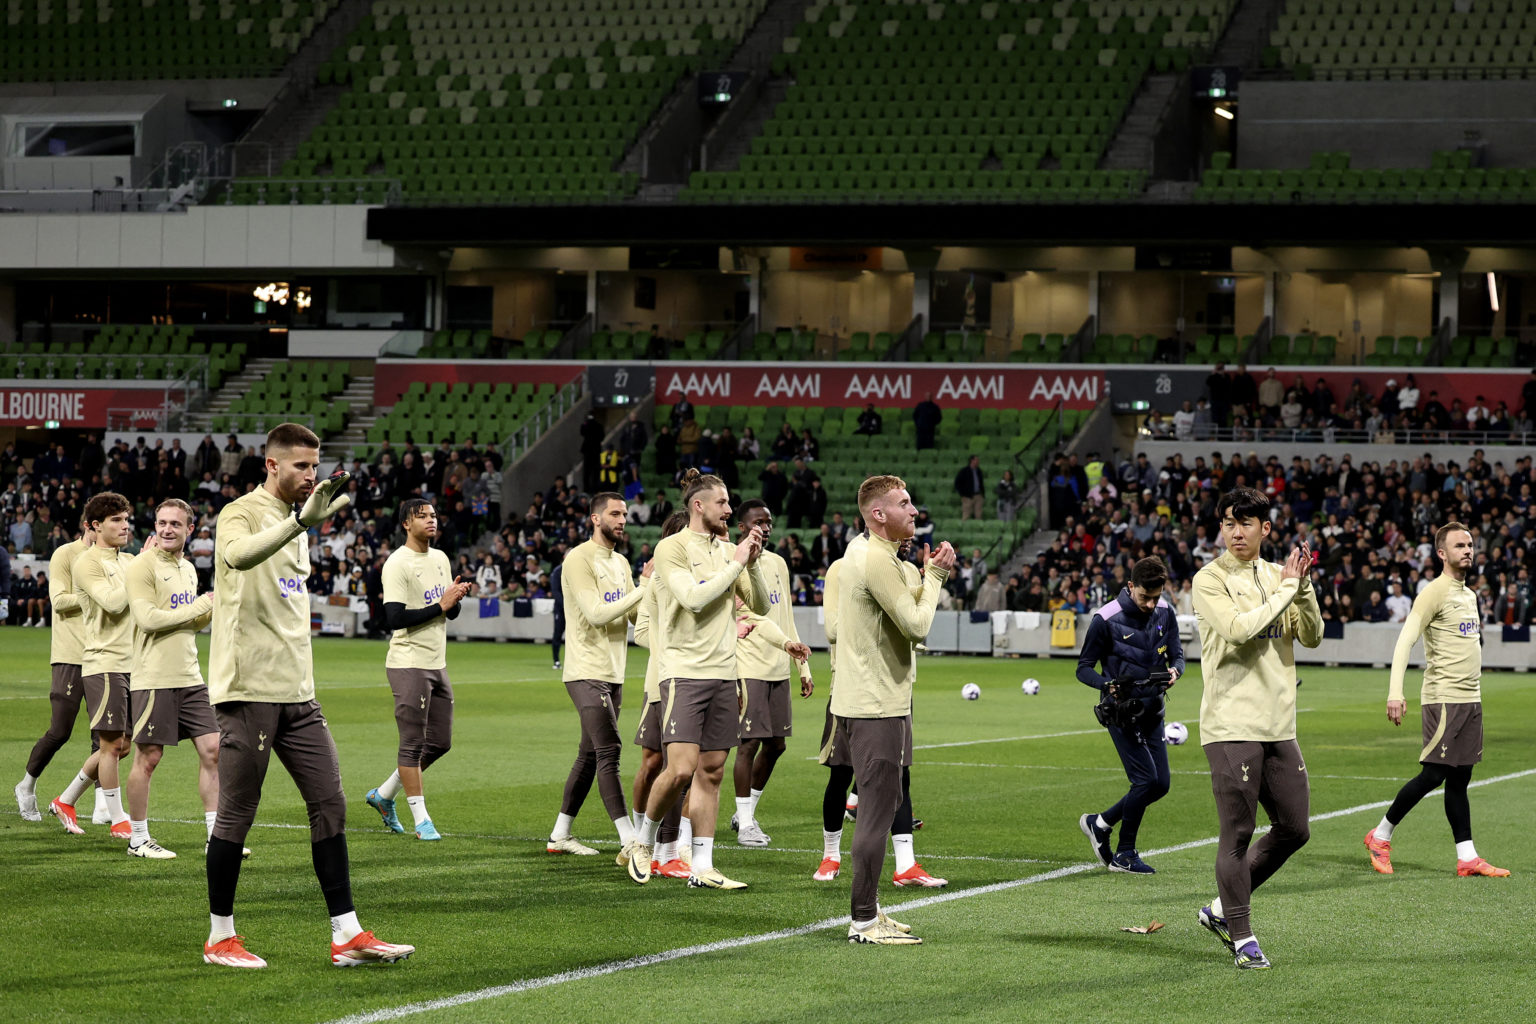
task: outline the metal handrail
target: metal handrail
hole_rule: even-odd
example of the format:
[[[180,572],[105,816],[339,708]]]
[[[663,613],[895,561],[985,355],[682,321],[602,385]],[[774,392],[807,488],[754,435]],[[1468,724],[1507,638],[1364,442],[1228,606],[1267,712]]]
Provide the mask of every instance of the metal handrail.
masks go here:
[[[294,177],[250,178],[216,177],[210,176],[206,181],[210,192],[213,185],[222,183],[225,187],[223,205],[234,205],[234,183],[238,180],[253,182],[257,188],[258,197],[256,205],[300,205],[299,198],[302,189],[307,186],[320,186],[325,194],[320,205],[368,205],[363,198],[366,190],[381,183],[386,184],[385,205],[392,206],[402,205],[404,201],[403,183],[401,179],[381,176],[370,176],[358,178],[338,177]],[[348,203],[335,203],[331,196],[346,194],[336,191],[337,186],[351,186],[357,198]],[[283,187],[287,188],[288,198],[269,203],[266,198],[270,188],[272,195],[280,197]]]
[[[1463,430],[1440,431],[1411,428],[1386,428],[1373,435],[1368,431],[1342,428],[1220,427],[1206,425],[1196,427],[1191,438],[1179,438],[1171,433],[1166,436],[1156,436],[1142,428],[1139,439],[1144,441],[1245,442],[1347,444],[1394,444],[1407,445],[1440,444],[1500,446],[1523,446],[1536,445],[1536,430],[1503,433]]]
[[[504,440],[503,445],[506,460],[509,464],[516,461],[530,450],[540,437],[576,405],[586,392],[586,375],[584,371],[574,380],[560,388],[549,402],[537,410]]]

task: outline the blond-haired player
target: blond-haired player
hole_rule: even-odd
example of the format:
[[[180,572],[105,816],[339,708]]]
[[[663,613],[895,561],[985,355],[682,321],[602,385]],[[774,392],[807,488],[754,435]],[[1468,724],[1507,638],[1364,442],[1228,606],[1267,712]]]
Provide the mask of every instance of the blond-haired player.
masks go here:
[[[740,705],[736,676],[737,627],[734,598],[739,595],[751,612],[761,615],[768,611],[767,591],[756,565],[762,542],[759,530],[749,530],[734,547],[727,541],[731,512],[728,490],[721,479],[688,471],[682,504],[689,516],[688,528],[658,543],[654,562],[658,588],[658,613],[664,628],[666,670],[673,677],[665,684],[662,724],[667,764],[651,791],[639,838],[629,860],[629,876],[640,885],[650,880],[654,846],[662,817],[692,779],[689,807],[694,828],[690,888],[743,889],[713,866],[713,849],[721,779],[727,752],[736,745]]]
[[[926,569],[921,589],[914,592],[901,564],[900,545],[914,536],[917,513],[902,478],[886,475],[867,478],[859,488],[858,505],[870,532],[865,545],[851,545],[843,557],[838,587],[836,678],[830,709],[835,717],[835,742],[843,744],[860,786],[860,813],[853,847],[852,920],[848,934],[849,942],[891,945],[920,943],[908,928],[881,913],[878,903],[878,885],[885,854],[885,840],[903,800],[903,771],[912,761],[912,693],[915,676],[914,646],[927,637],[942,589],[956,558],[948,541],[924,558]]]
[[[131,830],[128,854],[142,858],[171,859],[177,855],[154,841],[148,830],[147,809],[152,774],[163,756],[164,746],[191,739],[199,759],[198,791],[205,809],[206,832],[211,839],[218,800],[218,729],[199,664],[195,635],[212,620],[213,594],[197,595],[197,571],[183,553],[194,520],[191,506],[179,499],[166,499],[155,510],[154,533],[126,573],[130,609],[135,627],[133,667],[129,693],[135,753],[126,786]]]

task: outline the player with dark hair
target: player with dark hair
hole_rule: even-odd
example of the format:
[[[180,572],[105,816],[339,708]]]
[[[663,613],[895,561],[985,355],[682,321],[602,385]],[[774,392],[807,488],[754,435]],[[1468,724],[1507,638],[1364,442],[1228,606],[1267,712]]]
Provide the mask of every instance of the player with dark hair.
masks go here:
[[[737,744],[740,699],[736,678],[737,629],[735,599],[739,595],[750,611],[763,616],[769,609],[767,590],[757,563],[763,542],[757,529],[748,530],[734,549],[727,540],[731,513],[729,494],[723,480],[688,470],[682,504],[689,516],[688,528],[658,543],[654,560],[658,582],[658,616],[663,628],[665,671],[671,676],[664,688],[663,730],[667,764],[651,790],[638,841],[630,858],[629,875],[636,883],[648,883],[661,820],[692,779],[690,808],[694,831],[690,888],[743,889],[713,866],[713,849],[721,779],[728,751]]]
[[[1264,969],[1270,966],[1255,937],[1250,922],[1250,893],[1272,876],[1309,838],[1309,779],[1297,739],[1294,643],[1315,649],[1322,641],[1322,615],[1309,577],[1312,553],[1305,543],[1292,550],[1282,565],[1263,560],[1260,546],[1273,528],[1269,498],[1253,488],[1239,487],[1221,498],[1216,509],[1227,552],[1195,574],[1192,599],[1198,619],[1203,685],[1199,732],[1209,765],[1220,825],[1216,870],[1218,898],[1198,912],[1198,920],[1227,946],[1238,969]],[[1271,830],[1249,849],[1260,803],[1272,822]]]
[[[198,660],[196,634],[212,620],[213,594],[197,595],[197,571],[183,553],[195,519],[189,503],[171,497],[156,508],[153,537],[125,574],[135,632],[133,664],[129,695],[135,753],[126,785],[131,833],[128,855],[152,859],[173,859],[176,855],[158,844],[149,834],[147,812],[152,776],[162,758],[164,747],[190,738],[199,759],[198,790],[204,807],[206,834],[211,839],[218,800],[218,729]]]
[[[55,549],[49,560],[49,598],[53,611],[50,645],[51,682],[49,696],[51,713],[49,726],[32,748],[23,777],[14,790],[20,815],[25,821],[41,821],[41,814],[37,808],[36,785],[41,773],[70,738],[84,695],[82,683],[83,607],[80,594],[73,587],[73,563],[94,544],[95,536],[83,514],[80,523],[82,536]],[[97,747],[93,738],[93,753]]]
[[[739,845],[766,847],[771,840],[755,819],[756,806],[793,729],[788,673],[799,663],[800,696],[806,699],[814,690],[807,662],[811,649],[801,642],[794,621],[788,565],[782,557],[766,548],[773,526],[773,514],[764,501],[752,498],[735,510],[741,536],[757,529],[765,545],[757,561],[768,592],[770,611],[765,617],[746,613],[741,619],[755,628],[737,642],[737,672],[745,698],[733,775],[737,807],[729,824],[738,831]]]
[[[638,608],[634,624],[634,642],[649,651],[645,684],[646,705],[634,741],[642,750],[641,763],[635,774],[632,805],[637,832],[641,825],[651,789],[665,764],[662,724],[662,684],[670,678],[663,669],[665,641],[657,610],[658,587],[649,586]],[[690,876],[692,829],[691,820],[685,810],[687,792],[686,788],[662,820],[652,861],[652,872],[664,877],[685,879]],[[674,511],[664,519],[660,540],[686,529],[689,520],[686,512]]]
[[[572,837],[571,827],[595,779],[608,817],[617,831],[622,847],[616,862],[627,865],[636,835],[619,774],[622,741],[618,729],[627,659],[627,622],[635,617],[651,572],[646,565],[637,586],[628,560],[616,549],[626,538],[627,508],[623,496],[612,491],[592,495],[589,518],[591,538],[573,549],[564,559],[562,587],[568,646],[562,678],[580,719],[578,752],[565,784],[560,811],[546,846],[546,852],[594,855],[597,851]]]
[[[128,840],[132,831],[121,801],[119,760],[128,753],[129,708],[128,693],[133,657],[133,627],[125,576],[134,557],[122,551],[132,537],[131,504],[123,495],[105,490],[86,502],[84,514],[96,537],[94,545],[79,556],[73,566],[74,585],[82,608],[82,681],[91,729],[98,746],[61,796],[50,802],[49,809],[69,833],[81,834],[73,804],[92,782],[100,781],[102,799],[111,818],[111,836]]]
[[[406,535],[406,544],[389,555],[382,569],[385,625],[392,631],[385,666],[392,694],[399,741],[396,770],[378,787],[366,793],[366,802],[380,813],[386,827],[397,833],[405,832],[396,812],[395,799],[403,788],[418,840],[438,841],[441,837],[425,805],[422,774],[451,748],[454,696],[446,670],[447,620],[457,618],[461,602],[475,584],[454,576],[446,553],[430,545],[438,534],[437,513],[431,501],[413,497],[402,502],[397,515]]]
[[[832,711],[836,719],[834,742],[844,744],[861,789],[859,824],[853,845],[852,920],[848,935],[850,942],[889,945],[920,943],[907,927],[880,912],[877,886],[883,867],[886,837],[903,800],[903,770],[912,763],[912,689],[915,676],[914,645],[925,639],[933,621],[940,592],[955,562],[954,550],[946,541],[930,556],[925,548],[923,585],[915,591],[901,566],[900,543],[914,536],[917,513],[903,480],[892,475],[866,478],[857,493],[860,512],[869,529],[868,541],[845,552],[838,597],[838,675],[832,698]]]
[[[1409,654],[1421,634],[1425,645],[1425,666],[1420,697],[1423,742],[1420,773],[1403,785],[1377,827],[1367,833],[1364,840],[1373,866],[1380,873],[1393,874],[1389,851],[1393,830],[1421,799],[1443,783],[1445,811],[1456,844],[1457,876],[1507,877],[1511,871],[1492,865],[1479,856],[1473,843],[1468,788],[1475,765],[1481,760],[1483,745],[1481,694],[1481,628],[1477,597],[1465,582],[1473,560],[1473,539],[1466,525],[1451,521],[1437,530],[1434,543],[1444,571],[1419,594],[1401,631],[1393,655],[1386,712],[1393,725],[1400,725],[1405,713],[1404,682]]]
[[[233,910],[245,838],[254,821],[271,756],[275,752],[296,785],[308,812],[312,861],[331,920],[331,963],[340,967],[397,962],[413,954],[414,946],[382,942],[360,926],[352,897],[345,831],[346,806],[335,743],[315,694],[309,604],[305,580],[309,573],[308,532],[350,504],[344,471],[316,484],[320,438],[304,426],[285,422],[267,434],[264,484],[228,504],[219,514],[215,558],[215,601],[208,687],[220,729],[218,813],[206,860],[211,929],[203,950],[204,962],[238,968],[265,968],[266,961],[247,950],[234,925]]]
[[[1163,731],[1163,692],[1183,673],[1185,664],[1174,608],[1161,596],[1169,574],[1162,560],[1154,556],[1141,559],[1132,568],[1131,581],[1114,600],[1097,609],[1090,622],[1078,662],[1077,679],[1102,693],[1096,713],[1108,732],[1131,786],[1120,800],[1102,813],[1084,813],[1078,821],[1097,859],[1112,872],[1151,874],[1156,872],[1140,858],[1137,848],[1138,830],[1146,808],[1168,793],[1171,780]],[[1114,854],[1110,853],[1109,838],[1116,822],[1122,826]],[[1165,672],[1170,676],[1165,684],[1151,682],[1152,675]]]

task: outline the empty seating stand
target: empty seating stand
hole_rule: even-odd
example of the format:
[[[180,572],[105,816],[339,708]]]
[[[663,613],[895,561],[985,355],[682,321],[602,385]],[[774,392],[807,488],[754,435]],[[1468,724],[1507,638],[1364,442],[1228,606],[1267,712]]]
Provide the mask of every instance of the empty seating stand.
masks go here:
[[[1352,169],[1348,152],[1314,152],[1306,169],[1239,169],[1231,167],[1232,153],[1214,153],[1195,194],[1198,201],[1217,203],[1530,203],[1536,200],[1536,168],[1474,168],[1471,150],[1435,151],[1428,168],[1380,169]]]
[[[1536,5],[1524,0],[1352,0],[1288,0],[1273,32],[1265,63],[1293,68],[1298,78],[1349,80],[1526,78],[1536,71]]]

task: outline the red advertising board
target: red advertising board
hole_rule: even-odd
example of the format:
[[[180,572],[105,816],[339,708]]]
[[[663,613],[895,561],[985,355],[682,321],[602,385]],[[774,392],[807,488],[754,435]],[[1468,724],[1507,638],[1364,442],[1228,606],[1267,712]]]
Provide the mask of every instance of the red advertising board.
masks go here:
[[[686,394],[695,404],[830,406],[913,406],[929,393],[940,406],[1019,409],[1054,407],[1059,400],[1069,409],[1093,408],[1104,394],[1103,374],[1096,368],[964,364],[658,363],[655,368],[657,402],[669,406]]]
[[[586,364],[533,361],[469,360],[449,362],[409,359],[398,360],[380,359],[375,366],[375,406],[392,407],[414,382],[431,383],[447,383],[452,387],[462,384],[485,383],[538,384],[550,383],[560,387],[579,377]]]
[[[94,386],[92,381],[44,381],[38,380],[0,386],[0,426],[34,426],[54,421],[67,428],[153,429],[160,420],[167,392],[159,383],[149,382],[144,386],[133,386],[136,382],[107,382],[105,386]],[[182,392],[174,390],[169,393],[173,400],[180,401]]]

